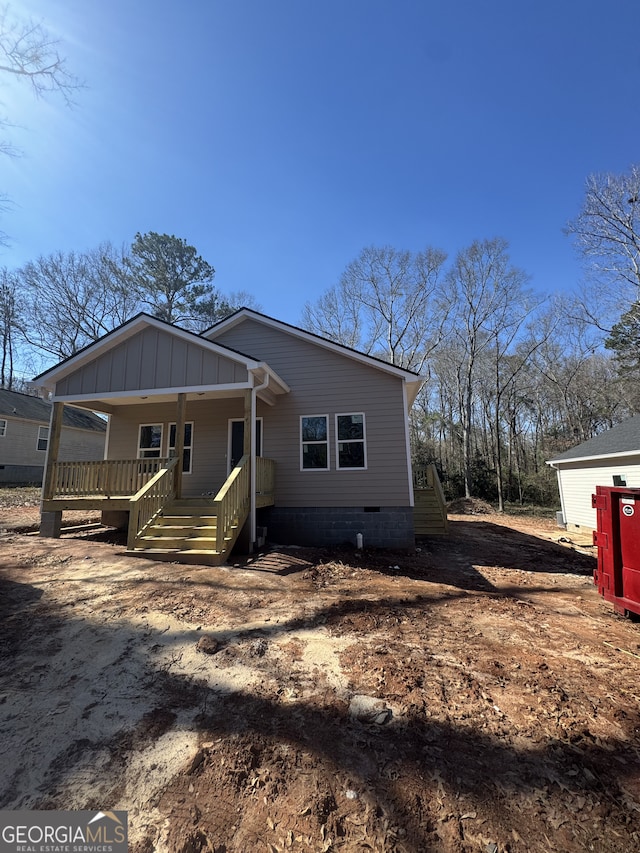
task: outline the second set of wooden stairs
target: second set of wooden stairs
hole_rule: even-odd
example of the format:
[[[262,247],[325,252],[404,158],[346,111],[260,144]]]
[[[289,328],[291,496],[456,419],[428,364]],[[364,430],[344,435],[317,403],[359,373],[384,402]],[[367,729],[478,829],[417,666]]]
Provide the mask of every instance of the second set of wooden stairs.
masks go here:
[[[214,501],[200,498],[173,500],[164,507],[162,511],[141,534],[136,537],[134,547],[129,553],[136,556],[141,556],[156,560],[208,565],[220,565],[226,560],[244,524],[248,513],[244,513],[244,517],[238,517],[218,542],[218,518]]]

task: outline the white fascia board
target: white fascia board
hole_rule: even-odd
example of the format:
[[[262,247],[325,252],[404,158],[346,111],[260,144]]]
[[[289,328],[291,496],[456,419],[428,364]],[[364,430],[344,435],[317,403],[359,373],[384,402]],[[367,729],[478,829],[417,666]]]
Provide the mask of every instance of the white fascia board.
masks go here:
[[[553,468],[557,468],[563,465],[567,465],[578,462],[583,462],[605,460],[620,458],[624,458],[636,456],[640,456],[640,448],[636,450],[613,453],[571,458],[572,459],[559,459],[546,461],[546,464]]]
[[[245,319],[252,319],[265,325],[283,331],[308,342],[325,348],[338,354],[352,358],[357,361],[404,379],[407,383],[424,382],[427,377],[421,376],[350,348],[333,342],[289,324],[247,309],[242,309],[235,314],[202,333],[209,340],[213,339],[217,333],[230,330]]]
[[[262,381],[267,374],[271,381],[275,382],[279,389],[279,390],[274,393],[290,393],[290,386],[264,361],[256,364],[255,367],[248,368],[250,373],[252,374],[261,381]]]
[[[261,363],[199,335],[171,325],[145,314],[139,316],[108,333],[101,339],[91,344],[73,356],[37,376],[31,383],[37,387],[52,390],[55,384],[68,375],[134,335],[143,328],[152,327],[167,332],[188,343],[196,344],[210,351],[243,365],[249,370],[256,369]]]

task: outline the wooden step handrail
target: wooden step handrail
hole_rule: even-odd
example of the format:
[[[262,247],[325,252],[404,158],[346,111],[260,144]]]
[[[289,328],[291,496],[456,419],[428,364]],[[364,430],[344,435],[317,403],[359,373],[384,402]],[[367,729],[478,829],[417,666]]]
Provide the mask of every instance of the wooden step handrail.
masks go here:
[[[243,522],[249,509],[250,503],[250,455],[245,453],[234,468],[213,500],[214,510],[217,517],[216,542],[216,549],[220,554],[224,550],[225,544],[231,533],[233,527]]]
[[[175,498],[176,488],[176,479],[175,475],[178,458],[174,457],[166,463],[166,466],[156,473],[129,501],[128,549],[133,550],[137,538],[152,521],[159,515],[166,503]]]

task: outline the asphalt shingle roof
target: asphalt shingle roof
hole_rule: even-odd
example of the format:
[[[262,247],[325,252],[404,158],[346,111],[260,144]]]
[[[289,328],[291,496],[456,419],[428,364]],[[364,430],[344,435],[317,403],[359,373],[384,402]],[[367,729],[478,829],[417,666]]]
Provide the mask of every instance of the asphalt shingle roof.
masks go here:
[[[35,421],[49,425],[52,403],[37,397],[31,396],[6,389],[0,389],[0,417],[6,417]],[[63,426],[102,432],[106,431],[106,421],[93,413],[68,406],[64,410]]]
[[[606,456],[619,453],[626,453],[637,451],[640,455],[640,415],[636,415],[601,434],[568,450],[554,458],[549,462],[567,461],[589,457]]]

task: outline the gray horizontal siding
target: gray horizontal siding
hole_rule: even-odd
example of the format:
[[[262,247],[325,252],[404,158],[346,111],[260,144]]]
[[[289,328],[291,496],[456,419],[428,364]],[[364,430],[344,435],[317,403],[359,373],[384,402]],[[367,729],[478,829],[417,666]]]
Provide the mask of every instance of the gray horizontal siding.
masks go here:
[[[22,466],[41,466],[45,464],[46,451],[38,451],[37,446],[39,427],[49,425],[22,420],[6,418],[7,428],[5,436],[0,437],[0,464],[6,464]],[[104,458],[105,433],[63,427],[61,433],[59,460],[95,460]]]
[[[242,364],[206,349],[194,342],[188,342],[166,331],[153,328],[146,328],[64,378],[56,386],[56,396],[109,393],[161,388],[179,388],[196,386],[247,382],[247,370]]]
[[[277,504],[288,507],[323,506],[407,506],[410,502],[402,380],[351,358],[252,320],[246,320],[215,340],[266,361],[291,388],[291,392],[279,398],[273,408],[260,404],[257,411],[264,417],[264,455],[277,461]],[[335,413],[365,412],[368,470],[336,471]],[[329,415],[329,452],[331,471],[300,471],[300,415]]]

